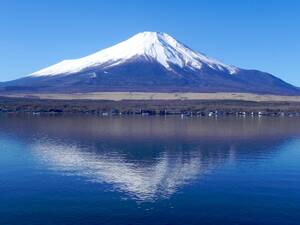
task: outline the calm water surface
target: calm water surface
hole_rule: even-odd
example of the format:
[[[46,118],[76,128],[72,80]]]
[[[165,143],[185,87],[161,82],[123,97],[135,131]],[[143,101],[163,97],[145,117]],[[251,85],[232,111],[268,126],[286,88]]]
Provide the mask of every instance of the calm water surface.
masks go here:
[[[122,118],[76,117],[32,117],[0,116],[0,225],[44,225],[53,224],[57,225],[136,224],[172,224],[181,225],[204,224],[218,225],[231,224],[300,225],[300,118],[208,118],[182,119],[178,117],[126,117]]]

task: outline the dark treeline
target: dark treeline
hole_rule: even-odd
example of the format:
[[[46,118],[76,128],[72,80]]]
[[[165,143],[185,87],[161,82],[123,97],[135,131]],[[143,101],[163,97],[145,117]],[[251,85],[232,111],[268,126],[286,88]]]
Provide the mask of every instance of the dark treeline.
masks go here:
[[[24,98],[4,98],[0,98],[0,113],[10,113],[53,114],[88,114],[111,115],[128,115],[132,114],[153,115],[172,115],[176,114],[183,115],[207,116],[220,115],[256,115],[279,116],[300,116],[300,102],[258,102],[246,101],[224,100],[127,100],[117,101],[95,100],[47,100]]]

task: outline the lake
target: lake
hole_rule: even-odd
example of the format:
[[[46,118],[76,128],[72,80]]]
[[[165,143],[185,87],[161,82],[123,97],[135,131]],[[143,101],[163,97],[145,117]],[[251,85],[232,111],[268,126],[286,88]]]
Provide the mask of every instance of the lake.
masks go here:
[[[300,118],[292,118],[244,117],[211,118],[145,117],[48,116],[2,116],[0,118],[0,225],[72,225],[85,224],[89,225],[106,224],[138,225],[142,224],[183,225],[203,224],[208,225],[240,224],[247,225],[263,224],[268,225],[300,225]]]

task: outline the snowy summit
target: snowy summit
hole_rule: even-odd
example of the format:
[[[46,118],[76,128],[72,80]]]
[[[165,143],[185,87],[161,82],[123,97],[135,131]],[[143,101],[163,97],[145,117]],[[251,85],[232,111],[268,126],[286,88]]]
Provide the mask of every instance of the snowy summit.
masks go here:
[[[150,61],[154,60],[167,69],[170,70],[174,65],[182,68],[187,67],[194,70],[201,70],[204,64],[215,70],[223,71],[232,74],[236,73],[238,69],[236,67],[227,65],[213,59],[209,58],[203,54],[192,50],[181,43],[166,33],[154,32],[143,32],[137,34],[125,41],[88,56],[78,59],[66,60],[54,65],[31,74],[31,76],[52,76],[56,75],[77,73],[88,68],[103,66],[107,68],[113,67],[132,59],[136,57],[144,57]]]

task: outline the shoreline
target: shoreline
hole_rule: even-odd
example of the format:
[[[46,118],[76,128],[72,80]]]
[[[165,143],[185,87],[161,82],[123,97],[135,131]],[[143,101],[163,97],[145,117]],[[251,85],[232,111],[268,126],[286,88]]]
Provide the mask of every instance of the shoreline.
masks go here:
[[[25,114],[40,115],[77,114],[83,114],[104,116],[129,115],[138,115],[147,116],[158,115],[162,116],[173,115],[202,117],[223,116],[247,116],[251,117],[260,116],[282,117],[287,116],[300,116],[300,102],[274,101],[267,101],[259,102],[255,101],[233,100],[122,100],[118,101],[106,100],[93,100],[79,99],[75,100],[49,99],[27,98],[0,97],[0,114]]]
[[[244,101],[267,102],[300,102],[300,96],[275,95],[267,94],[240,93],[225,92],[207,93],[181,92],[171,92],[173,93],[163,92],[88,92],[86,93],[23,93],[1,93],[0,97],[23,98],[35,99],[56,100],[104,100],[113,101],[136,100],[164,100],[168,101],[175,100],[229,100],[233,101],[235,100]]]

